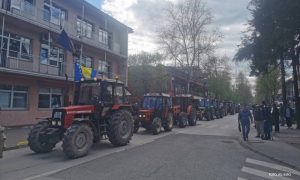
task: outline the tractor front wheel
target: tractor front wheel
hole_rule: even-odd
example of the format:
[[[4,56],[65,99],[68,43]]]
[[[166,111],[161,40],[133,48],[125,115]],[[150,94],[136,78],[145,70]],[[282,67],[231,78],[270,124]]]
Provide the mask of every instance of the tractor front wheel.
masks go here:
[[[195,109],[196,108],[192,108],[189,116],[189,122],[188,120],[189,126],[195,126],[197,123],[197,113]]]
[[[93,133],[91,128],[86,124],[82,123],[77,123],[79,124],[74,124],[69,127],[66,132],[63,139],[63,143],[62,145],[63,151],[67,157],[72,158],[76,158],[81,157],[87,155],[89,150],[91,147],[93,143]]]
[[[173,114],[171,113],[169,113],[167,118],[164,124],[164,130],[167,131],[171,131],[173,127],[173,122],[174,124],[173,119]]]
[[[40,133],[44,130],[51,126],[49,122],[47,121],[42,121],[34,125],[34,126],[31,130],[28,136],[27,141],[28,139],[28,144],[31,150],[37,153],[45,153],[49,152],[54,148],[56,144],[54,143],[52,143],[42,142],[40,138]]]
[[[152,131],[153,135],[156,135],[160,133],[161,132],[162,122],[160,118],[157,117],[153,119],[152,124]]]
[[[132,116],[130,112],[123,110],[121,110],[114,113],[109,120],[108,125],[108,135],[107,133],[110,142],[115,146],[122,146],[127,145],[130,141],[132,137],[133,133],[134,125],[134,121]]]
[[[179,128],[185,128],[187,126],[188,122],[188,118],[186,113],[180,113],[178,121],[179,121],[178,124]]]

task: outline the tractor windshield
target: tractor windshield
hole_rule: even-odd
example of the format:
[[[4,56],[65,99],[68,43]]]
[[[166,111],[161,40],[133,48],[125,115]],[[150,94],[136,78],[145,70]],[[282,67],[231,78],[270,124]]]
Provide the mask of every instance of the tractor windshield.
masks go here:
[[[142,108],[143,107],[145,109],[158,109],[162,108],[162,104],[163,102],[161,97],[144,97],[143,104]]]
[[[97,96],[100,97],[101,88],[100,87],[100,83],[98,82],[94,82],[96,83],[82,83],[80,88],[79,103],[80,104],[90,104],[93,97]]]
[[[205,107],[205,99],[201,99],[199,103],[200,108],[201,107]]]

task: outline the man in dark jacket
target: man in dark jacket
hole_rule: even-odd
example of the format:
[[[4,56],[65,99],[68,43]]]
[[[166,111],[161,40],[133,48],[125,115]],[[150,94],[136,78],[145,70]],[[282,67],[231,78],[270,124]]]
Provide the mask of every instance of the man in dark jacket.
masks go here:
[[[264,133],[264,122],[262,112],[262,107],[257,105],[253,111],[253,112],[255,123],[256,128],[257,132],[257,136],[255,137],[259,138],[263,137]]]
[[[291,107],[290,108],[290,104],[288,104],[287,108],[285,110],[285,116],[287,127],[290,129],[292,125],[292,123],[293,113],[294,113]]]
[[[251,113],[249,109],[244,105],[245,106],[242,106],[240,113],[239,111],[238,119],[241,126],[243,136],[243,140],[245,141],[248,140],[248,135],[250,131],[250,119],[252,124],[253,122],[253,118]]]
[[[263,114],[264,126],[264,139],[269,140],[271,138],[272,126],[272,121],[271,108],[268,106],[267,106],[266,102],[263,101],[263,105],[262,110]]]
[[[279,132],[279,110],[276,105],[275,103],[273,104],[272,117],[275,128],[275,132]]]

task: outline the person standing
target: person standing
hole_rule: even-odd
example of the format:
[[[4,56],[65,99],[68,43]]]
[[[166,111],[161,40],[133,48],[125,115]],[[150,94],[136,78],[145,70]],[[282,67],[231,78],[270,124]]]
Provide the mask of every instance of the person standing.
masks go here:
[[[285,117],[288,129],[289,128],[290,129],[292,125],[293,110],[292,109],[290,106],[290,105],[289,103],[285,111]]]
[[[249,109],[244,105],[244,107],[243,105],[240,112],[239,113],[238,118],[239,124],[240,122],[243,138],[243,140],[246,141],[248,140],[248,136],[250,131],[250,119],[252,124],[253,122],[253,118],[251,113]]]
[[[264,125],[263,124],[264,128],[264,135],[263,139],[268,140],[271,138],[272,126],[272,121],[271,110],[269,106],[268,107],[265,101],[263,101],[262,104],[263,105],[262,110]]]
[[[281,126],[284,126],[285,122],[285,114],[284,107],[282,103],[280,103],[279,114],[280,114],[280,118]]]
[[[254,111],[253,109],[253,113],[255,124],[255,125],[257,132],[257,136],[255,137],[260,138],[264,135],[262,134],[264,134],[263,125],[264,124],[262,114],[261,106],[257,106],[259,105],[255,106]]]
[[[273,104],[272,117],[275,128],[275,132],[279,132],[279,110],[276,105],[275,103]]]

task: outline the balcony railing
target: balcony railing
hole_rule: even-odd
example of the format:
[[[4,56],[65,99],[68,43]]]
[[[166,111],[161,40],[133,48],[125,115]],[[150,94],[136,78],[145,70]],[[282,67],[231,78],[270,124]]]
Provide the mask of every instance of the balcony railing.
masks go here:
[[[20,0],[20,5],[15,6],[11,5],[4,7],[1,6],[2,10],[4,10],[9,14],[17,18],[31,23],[42,27],[48,29],[50,29],[58,33],[60,32],[62,28],[66,31],[69,37],[93,46],[97,48],[106,49],[121,55],[126,55],[126,52],[123,51],[120,44],[111,41],[106,44],[99,41],[99,32],[97,28],[94,28],[95,30],[91,32],[91,37],[86,37],[82,35],[78,31],[78,27],[76,21],[72,22],[66,19],[63,19],[61,15],[57,16],[51,16],[48,10],[42,9],[35,6],[23,0]]]
[[[47,75],[45,76],[61,78],[65,76],[66,73],[70,78],[74,78],[73,67],[73,63],[63,62],[58,62],[58,66],[54,66],[47,64],[42,64],[40,60],[41,58],[38,56],[27,55],[24,59],[25,56],[19,53],[15,52],[11,52],[8,54],[15,54],[12,56],[5,57],[6,51],[6,50],[2,53],[1,57],[2,57],[0,61],[0,71],[3,70],[8,71],[6,72],[13,71],[22,74],[30,74],[36,76]]]

